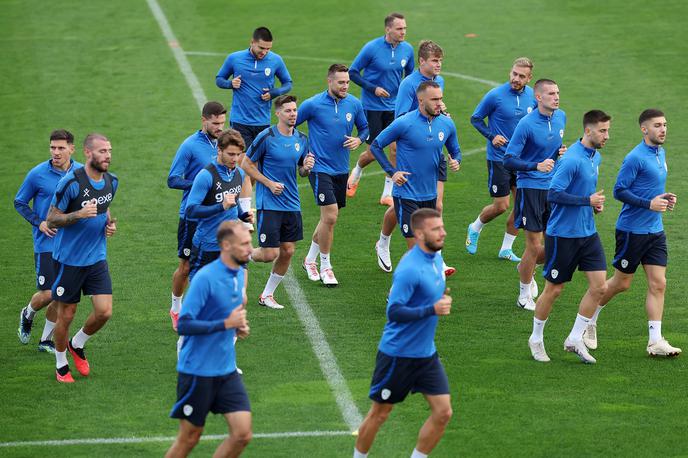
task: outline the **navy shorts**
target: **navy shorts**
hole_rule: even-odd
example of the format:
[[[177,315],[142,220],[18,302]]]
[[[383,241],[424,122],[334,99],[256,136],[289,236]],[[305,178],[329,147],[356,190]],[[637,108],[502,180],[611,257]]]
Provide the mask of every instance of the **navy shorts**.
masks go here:
[[[269,125],[255,126],[242,124],[230,121],[230,127],[233,129],[238,131],[244,140],[245,144],[245,150],[248,150],[249,146],[253,143],[254,139],[264,130],[270,127]]]
[[[197,226],[197,222],[180,217],[178,225],[178,256],[180,259],[189,260],[191,254],[192,242]]]
[[[515,216],[514,223],[516,228],[521,228],[531,232],[544,232],[550,215],[550,206],[547,200],[548,190],[524,188],[518,188],[516,194],[515,211]]]
[[[365,114],[367,119],[369,130],[369,135],[367,140],[366,138],[366,143],[370,145],[380,133],[383,130],[395,120],[394,111],[375,111],[365,110]]]
[[[81,294],[88,295],[112,295],[112,284],[109,272],[107,261],[103,260],[89,266],[73,266],[57,263],[59,265],[57,276],[52,286],[52,299],[67,304],[74,304],[80,302]]]
[[[444,154],[442,154],[439,165],[438,176],[438,181],[446,182],[447,180],[447,168],[448,166],[446,158]]]
[[[317,206],[323,206],[337,204],[338,208],[342,208],[346,206],[346,191],[347,187],[348,173],[336,175],[331,175],[324,173],[309,173],[309,180],[314,193]]]
[[[378,350],[376,364],[371,383],[369,398],[375,402],[392,404],[402,402],[409,393],[421,393],[429,395],[439,395],[450,394],[448,381],[446,373],[437,353],[428,358],[415,358],[393,357]]]
[[[303,239],[303,230],[301,212],[297,211],[288,211],[258,210],[258,216],[257,231],[259,239],[259,246],[274,248],[279,247],[282,242],[295,242]]]
[[[53,259],[52,252],[44,252],[40,253],[34,253],[35,268],[36,274],[36,286],[39,291],[51,290],[51,289],[56,277],[59,263]]]
[[[616,246],[615,257],[613,261],[613,266],[620,271],[627,274],[634,274],[640,264],[647,265],[667,266],[668,256],[668,251],[665,233],[663,232],[644,234],[635,234],[628,232],[616,230]]]
[[[191,251],[191,255],[189,261],[190,265],[189,280],[191,280],[196,273],[204,266],[216,260],[220,255],[220,251],[202,251],[198,246],[193,246]]]
[[[227,375],[212,377],[206,377],[191,375],[183,373],[178,373],[177,392],[177,400],[170,413],[171,418],[185,419],[197,427],[203,427],[208,413],[223,414],[242,411],[251,411],[249,399],[240,375],[235,371]]]
[[[411,226],[411,216],[417,209],[424,208],[429,208],[436,209],[436,205],[437,199],[435,199],[424,201],[417,201],[393,196],[395,213],[396,215],[398,224],[403,236],[406,238],[412,238],[414,235]]]
[[[543,270],[543,276],[551,283],[559,284],[571,281],[576,268],[583,272],[594,271],[607,271],[607,265],[603,247],[597,233],[587,237],[575,238],[556,237],[545,235],[545,264]]]
[[[488,176],[488,190],[492,198],[509,196],[512,188],[516,186],[516,172],[508,170],[505,168],[502,161],[495,161],[487,160]]]

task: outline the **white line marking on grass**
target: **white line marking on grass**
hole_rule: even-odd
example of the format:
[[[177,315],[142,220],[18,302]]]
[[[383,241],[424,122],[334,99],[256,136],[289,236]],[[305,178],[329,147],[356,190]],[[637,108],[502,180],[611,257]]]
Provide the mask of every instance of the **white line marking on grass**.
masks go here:
[[[284,283],[291,301],[295,308],[313,348],[315,354],[320,364],[322,372],[331,388],[344,420],[351,431],[355,431],[362,421],[362,417],[355,404],[345,380],[315,315],[309,305],[304,294],[291,270],[284,276]],[[156,0],[146,0],[149,6],[159,24],[164,36],[168,41],[178,63],[180,70],[184,75],[200,110],[207,99],[194,73],[184,52],[173,33],[164,13]]]
[[[177,438],[174,436],[153,436],[149,437],[131,437],[109,438],[74,439],[58,440],[28,441],[4,442],[0,442],[0,448],[19,447],[52,446],[87,445],[116,444],[146,443],[163,442],[172,442]],[[265,439],[284,438],[311,437],[326,437],[352,435],[350,431],[297,431],[295,432],[254,433],[253,438]],[[228,436],[225,434],[219,435],[205,435],[201,436],[201,440],[223,440]]]

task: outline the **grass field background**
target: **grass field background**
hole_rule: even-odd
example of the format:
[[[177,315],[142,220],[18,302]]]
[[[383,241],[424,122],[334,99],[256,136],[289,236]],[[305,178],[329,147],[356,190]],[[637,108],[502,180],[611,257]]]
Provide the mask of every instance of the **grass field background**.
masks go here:
[[[168,319],[171,274],[176,265],[176,229],[179,192],[166,188],[166,175],[178,144],[201,125],[197,105],[145,1],[48,2],[5,0],[0,17],[0,56],[4,72],[0,92],[1,152],[0,244],[4,258],[0,287],[0,342],[4,350],[0,370],[0,442],[60,439],[173,436],[178,423],[166,417],[175,399],[175,336]],[[517,2],[304,2],[276,3],[169,0],[160,2],[184,51],[211,54],[187,56],[209,99],[229,103],[231,94],[214,86],[214,77],[226,53],[247,47],[253,28],[266,24],[275,35],[274,50],[283,56],[295,83],[292,93],[302,100],[324,89],[327,66],[335,62],[350,63],[364,42],[383,34],[382,19],[392,9],[406,13],[410,44],[429,37],[445,47],[444,70],[502,83],[514,58],[525,54],[535,60],[535,76],[557,79],[569,121],[564,139],[569,145],[580,136],[582,113],[595,107],[613,114],[611,138],[604,150],[599,187],[607,190],[608,204],[596,222],[610,261],[613,254],[613,229],[620,205],[610,197],[622,157],[641,140],[636,117],[646,107],[660,107],[667,113],[668,190],[679,194],[678,208],[664,218],[671,252],[663,334],[675,345],[688,348],[687,289],[683,279],[688,272],[685,206],[688,139],[686,3],[677,1],[649,5],[640,1]],[[456,304],[451,316],[441,319],[436,340],[451,382],[455,415],[435,456],[686,456],[688,447],[680,437],[688,428],[686,355],[674,360],[650,360],[646,355],[645,279],[639,274],[631,291],[616,299],[600,317],[598,365],[584,366],[561,349],[586,285],[578,274],[556,304],[544,336],[552,362],[544,366],[531,360],[526,341],[531,329],[531,314],[514,307],[519,281],[513,264],[495,258],[503,235],[504,216],[484,228],[477,256],[468,256],[463,248],[466,227],[488,201],[484,154],[465,156],[460,173],[450,175],[445,192],[446,258],[459,272],[448,280]],[[93,375],[69,387],[54,381],[54,357],[35,351],[44,317],[40,312],[30,344],[22,347],[16,337],[17,315],[34,290],[30,227],[13,209],[12,200],[28,169],[49,157],[48,135],[56,127],[72,130],[80,143],[86,133],[99,130],[111,138],[114,150],[111,170],[120,177],[120,189],[110,211],[118,218],[118,235],[109,241],[108,254],[114,285],[114,318],[87,346]],[[337,227],[332,259],[341,287],[329,290],[308,281],[298,265],[309,245],[301,242],[292,269],[321,325],[362,415],[369,409],[367,395],[391,277],[377,268],[373,250],[383,211],[377,202],[383,177],[364,177],[357,195],[343,210]],[[237,348],[253,408],[255,433],[347,429],[294,309],[265,310],[254,303],[269,273],[269,265],[251,266],[249,316],[253,335]],[[422,398],[414,395],[396,409],[378,437],[370,456],[408,456],[428,411]],[[349,435],[317,438],[255,439],[245,456],[350,456],[354,441]],[[489,85],[446,75],[445,101],[456,123],[463,151],[475,150],[485,144],[468,119]],[[0,448],[1,456],[161,456],[170,443]],[[309,188],[301,188],[306,240],[319,217]],[[227,429],[221,417],[209,417],[205,432],[219,435]],[[206,441],[198,445],[195,456],[209,456],[218,441]],[[403,241],[398,232],[393,235],[393,261],[403,254]],[[76,332],[90,308],[85,301],[72,328]],[[276,299],[290,304],[282,286]],[[524,238],[519,236],[514,251],[521,252]]]

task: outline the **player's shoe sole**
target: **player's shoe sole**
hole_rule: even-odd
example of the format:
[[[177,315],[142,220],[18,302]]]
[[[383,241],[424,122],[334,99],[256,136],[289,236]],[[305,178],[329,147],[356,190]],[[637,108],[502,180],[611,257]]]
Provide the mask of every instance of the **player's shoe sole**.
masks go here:
[[[262,306],[273,309],[279,310],[284,309],[284,306],[280,304],[275,301],[272,295],[268,295],[270,296],[262,297],[264,296],[259,296],[258,303],[261,307]]]
[[[568,338],[564,342],[564,351],[575,353],[583,363],[590,364],[596,363],[596,359],[589,353],[587,348],[581,339],[580,341],[574,341]]]
[[[333,269],[324,269],[319,273],[320,279],[325,286],[331,288],[338,286],[338,282],[332,270]]]
[[[90,373],[90,366],[88,361],[85,356],[83,349],[77,349],[72,346],[71,338],[68,342],[68,348],[69,352],[72,356],[77,370],[82,376],[88,376]]]
[[[67,370],[66,374],[62,375],[60,374],[59,370],[56,369],[56,380],[61,383],[75,383],[75,381],[67,365]]]
[[[649,356],[654,357],[675,357],[681,354],[682,350],[679,348],[671,346],[664,338],[658,341],[653,343],[649,343],[646,350]]]

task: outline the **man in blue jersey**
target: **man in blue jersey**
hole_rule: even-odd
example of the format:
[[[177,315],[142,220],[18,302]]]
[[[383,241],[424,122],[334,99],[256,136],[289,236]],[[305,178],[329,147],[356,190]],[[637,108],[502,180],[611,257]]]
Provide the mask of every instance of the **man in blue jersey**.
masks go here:
[[[616,226],[616,250],[613,262],[614,274],[607,282],[607,290],[601,299],[584,336],[585,343],[592,349],[597,348],[597,319],[601,310],[616,295],[629,289],[638,266],[642,264],[647,280],[648,288],[645,305],[648,318],[649,339],[646,351],[651,356],[678,356],[682,350],[669,344],[662,334],[662,321],[665,297],[668,251],[662,218],[664,212],[673,210],[677,200],[676,195],[666,191],[667,166],[665,150],[662,146],[666,140],[667,124],[664,113],[657,109],[646,109],[638,116],[643,139],[625,158],[619,171],[614,189],[614,197],[623,204]]]
[[[520,57],[515,60],[510,71],[508,82],[489,91],[479,103],[471,117],[471,123],[487,140],[488,191],[493,200],[491,204],[483,208],[478,217],[467,229],[466,248],[469,254],[476,254],[478,246],[478,240],[483,226],[508,210],[510,203],[510,195],[516,193],[516,172],[505,169],[503,159],[506,147],[519,121],[537,106],[533,89],[527,86],[532,77],[533,63],[528,57]],[[498,254],[498,258],[518,262],[522,259],[515,255],[512,249],[518,230],[514,225],[514,209],[508,218],[501,248]],[[483,119],[487,118],[487,126]]]
[[[364,167],[375,160],[370,148],[373,141],[394,119],[394,109],[397,92],[403,77],[410,75],[414,68],[414,56],[413,47],[404,41],[407,29],[405,18],[401,13],[392,13],[385,18],[385,35],[368,42],[361,50],[352,63],[349,70],[351,80],[362,88],[361,100],[369,124],[370,132],[367,142],[368,146],[365,152],[361,154],[349,178],[347,194],[350,198],[354,196]],[[387,176],[380,203],[391,207],[393,201],[391,197],[393,182]],[[395,145],[390,145],[390,154],[393,163],[395,155]]]
[[[506,170],[517,171],[517,189],[515,205],[515,227],[524,229],[526,236],[526,247],[519,265],[520,287],[516,305],[530,311],[536,309],[534,300],[538,291],[534,275],[536,265],[543,263],[545,254],[542,239],[542,234],[546,227],[550,212],[547,196],[555,161],[566,149],[563,140],[566,118],[565,113],[559,109],[559,88],[552,79],[539,79],[534,86],[534,91],[537,102],[537,109],[523,117],[518,123],[511,138],[508,143],[503,163]]]
[[[172,302],[170,312],[173,327],[176,331],[179,311],[182,303],[183,293],[188,281],[190,268],[189,259],[191,255],[192,243],[196,228],[197,221],[186,216],[186,204],[194,179],[199,172],[211,162],[213,157],[217,155],[217,138],[222,131],[226,122],[226,108],[218,102],[210,101],[203,106],[201,118],[202,128],[191,135],[180,145],[173,160],[167,180],[168,187],[182,190],[182,195],[179,212],[179,220],[177,236],[178,240],[178,252],[179,264],[172,277]]]
[[[55,262],[52,257],[53,243],[57,230],[48,226],[46,219],[51,201],[58,183],[65,174],[82,165],[71,159],[74,149],[74,136],[67,130],[54,130],[50,136],[50,159],[37,165],[26,176],[15,197],[14,204],[16,210],[32,225],[37,291],[32,297],[28,305],[21,310],[18,334],[21,344],[28,344],[36,312],[47,306],[45,323],[38,347],[39,351],[54,353],[54,344],[52,340],[53,331],[57,317],[57,311],[51,297],[51,288],[56,276]],[[33,200],[33,207],[28,206]]]
[[[414,212],[410,220],[416,242],[414,247],[404,255],[395,273],[387,304],[387,321],[380,341],[369,395],[373,405],[359,428],[354,450],[354,458],[365,458],[380,428],[390,414],[395,404],[403,401],[409,393],[422,393],[431,409],[431,414],[420,430],[412,458],[420,458],[428,456],[440,440],[452,415],[450,392],[447,376],[437,352],[434,340],[439,317],[450,315],[452,299],[446,291],[440,251],[443,247],[446,234],[440,213],[433,208],[423,208]]]
[[[307,121],[309,129],[309,144],[316,159],[316,163],[309,178],[314,194],[316,203],[320,208],[320,220],[314,232],[309,251],[302,265],[311,281],[321,281],[325,286],[332,287],[337,286],[338,282],[333,271],[330,258],[335,226],[341,208],[345,207],[350,151],[356,149],[368,136],[368,127],[361,101],[348,93],[350,79],[347,66],[340,64],[333,64],[328,69],[327,90],[308,99],[299,107],[296,126]],[[317,265],[317,256],[320,255],[320,271]],[[354,126],[357,130],[357,136],[352,135]]]
[[[217,139],[217,157],[196,175],[186,204],[186,217],[198,221],[194,237],[190,260],[190,270],[189,279],[191,280],[201,267],[210,263],[220,256],[220,248],[216,236],[219,225],[225,221],[241,219],[249,222],[253,220],[250,208],[243,208],[238,204],[241,197],[250,197],[252,190],[250,180],[243,170],[237,166],[239,158],[245,151],[244,141],[239,132],[233,129],[229,129],[222,132]]]
[[[90,366],[84,352],[84,344],[107,323],[112,313],[112,285],[106,255],[106,238],[116,233],[116,220],[110,217],[109,207],[118,188],[118,178],[108,172],[112,153],[111,143],[104,135],[93,133],[86,136],[84,143],[85,167],[71,170],[61,179],[55,191],[47,218],[48,227],[59,228],[54,240],[53,257],[58,263],[58,273],[52,287],[52,299],[56,302],[58,313],[54,334],[56,362],[56,377],[59,383],[74,383],[65,354],[68,349],[80,374],[86,377],[90,372]],[[84,325],[70,340],[69,327],[75,315],[82,293],[91,296],[93,308]]]
[[[271,100],[290,91],[292,86],[292,81],[283,59],[277,54],[271,51],[273,41],[273,37],[269,29],[265,27],[259,27],[254,30],[249,48],[229,54],[216,76],[216,87],[233,90],[230,120],[231,127],[241,133],[246,145],[250,145],[258,134],[270,126]],[[275,88],[275,78],[279,79],[281,87]]]
[[[315,158],[309,151],[308,137],[295,129],[297,118],[297,105],[295,96],[279,96],[275,101],[275,112],[278,122],[258,135],[244,157],[242,167],[250,177],[256,181],[256,198],[258,214],[257,229],[260,247],[252,251],[251,260],[258,262],[273,262],[272,272],[258,300],[259,305],[274,309],[285,308],[273,298],[274,292],[286,273],[295,250],[295,243],[303,238],[303,231],[299,193],[296,178],[296,170],[302,178],[309,174],[315,163]]]
[[[186,457],[200,439],[208,413],[222,414],[227,422],[230,434],[219,446],[213,456],[239,456],[252,438],[252,419],[249,399],[236,366],[235,337],[246,338],[250,332],[244,306],[244,265],[248,262],[251,251],[251,236],[247,228],[238,221],[224,221],[219,227],[216,237],[221,250],[221,256],[201,269],[190,284],[179,319],[178,330],[184,339],[177,363],[178,378],[177,387],[177,400],[169,416],[180,419],[179,431],[175,441],[167,452],[166,457]]]
[[[392,179],[396,185],[393,190],[395,217],[387,212],[383,220],[380,238],[375,247],[379,267],[386,272],[392,272],[391,257],[389,253],[389,245],[391,234],[397,221],[410,249],[415,242],[410,222],[410,215],[419,208],[436,208],[437,192],[440,164],[444,156],[443,150],[445,146],[450,156],[448,163],[452,171],[458,171],[460,167],[461,154],[457,138],[456,128],[451,118],[441,114],[443,103],[442,89],[438,83],[429,80],[420,83],[416,92],[418,100],[418,108],[398,118],[380,134],[370,148],[383,169]],[[397,142],[397,154],[396,167],[391,164],[385,155],[383,148],[392,142]]]
[[[533,330],[528,342],[532,356],[537,361],[546,362],[550,360],[545,350],[543,334],[544,328],[554,303],[563,290],[565,283],[570,281],[576,269],[584,272],[588,282],[588,288],[579,305],[578,313],[571,331],[564,343],[564,350],[577,354],[583,363],[595,363],[596,359],[589,352],[583,341],[583,335],[598,304],[606,289],[606,261],[603,248],[595,225],[594,214],[603,211],[605,197],[602,190],[596,191],[601,159],[599,149],[603,148],[609,137],[611,117],[599,109],[586,112],[583,118],[584,136],[570,147],[555,168],[547,197],[551,205],[551,214],[546,229],[544,276],[546,280],[545,287],[537,302],[533,320]]]

